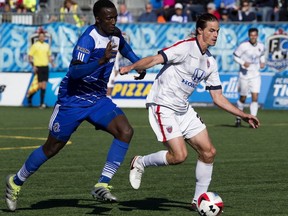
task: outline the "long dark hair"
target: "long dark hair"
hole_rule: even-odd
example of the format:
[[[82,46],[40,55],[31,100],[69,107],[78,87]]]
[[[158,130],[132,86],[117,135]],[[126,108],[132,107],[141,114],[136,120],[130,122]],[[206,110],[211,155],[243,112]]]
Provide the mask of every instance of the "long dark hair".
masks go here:
[[[197,19],[196,24],[196,28],[195,33],[196,37],[199,33],[198,32],[198,28],[205,29],[207,26],[207,22],[219,22],[219,20],[213,15],[209,13],[207,13],[200,15]]]

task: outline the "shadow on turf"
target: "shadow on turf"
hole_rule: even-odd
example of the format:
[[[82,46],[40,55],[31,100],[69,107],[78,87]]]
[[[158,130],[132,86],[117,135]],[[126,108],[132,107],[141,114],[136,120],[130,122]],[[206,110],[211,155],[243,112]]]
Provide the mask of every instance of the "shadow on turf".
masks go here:
[[[93,211],[85,214],[100,215],[106,215],[113,209],[117,208],[123,212],[132,212],[133,210],[157,211],[169,211],[173,208],[181,208],[190,211],[190,207],[188,203],[171,200],[166,199],[162,198],[148,198],[141,200],[133,200],[120,202],[111,204],[112,203],[105,203],[97,201],[90,199],[51,199],[32,204],[30,208],[20,208],[16,211],[38,210],[54,208],[65,207],[82,208],[86,209],[90,209]],[[1,209],[5,212],[9,212],[7,210]]]
[[[170,200],[163,198],[147,198],[143,200],[133,200],[121,202],[119,202],[119,210],[124,211],[142,210],[157,211],[168,211],[172,208],[180,208],[190,210],[190,206],[188,203],[171,200]]]

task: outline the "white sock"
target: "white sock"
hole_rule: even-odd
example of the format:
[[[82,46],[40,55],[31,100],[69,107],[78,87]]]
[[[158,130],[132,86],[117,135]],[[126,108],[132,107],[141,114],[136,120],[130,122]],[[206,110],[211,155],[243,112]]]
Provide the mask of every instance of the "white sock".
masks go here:
[[[237,100],[237,104],[238,110],[239,108],[242,112],[244,109],[244,105],[246,105],[239,100]]]
[[[199,160],[198,159],[195,172],[196,174],[196,184],[194,198],[193,197],[192,203],[196,201],[196,203],[198,199],[201,194],[208,191],[208,188],[210,184],[212,178],[213,164],[214,163],[208,164],[203,162]]]
[[[242,112],[244,109],[244,103],[243,103],[239,100],[237,100],[237,104],[238,110],[239,108]],[[236,116],[236,118],[241,120],[242,119],[238,116]]]
[[[144,167],[153,166],[163,166],[168,165],[167,158],[166,160],[166,155],[168,151],[167,150],[163,150],[161,151],[147,155],[143,156],[142,159],[142,163]]]
[[[251,102],[250,107],[250,113],[255,116],[257,116],[258,108],[258,102]]]

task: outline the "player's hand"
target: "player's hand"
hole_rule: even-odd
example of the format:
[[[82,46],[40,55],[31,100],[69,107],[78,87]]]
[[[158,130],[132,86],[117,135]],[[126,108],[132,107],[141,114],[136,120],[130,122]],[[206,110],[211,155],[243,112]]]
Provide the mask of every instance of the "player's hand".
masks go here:
[[[256,117],[252,115],[248,114],[244,117],[241,118],[246,122],[250,124],[249,125],[253,128],[258,128],[260,125],[260,123],[257,117]]]
[[[135,70],[138,72],[139,76],[134,76],[134,79],[137,80],[141,80],[145,77],[146,73],[146,70]]]
[[[245,62],[244,65],[245,68],[247,68],[251,65],[250,64],[249,62]]]
[[[34,75],[35,74],[39,73],[38,72],[38,68],[35,66],[33,66]]]
[[[123,66],[125,67],[121,67],[119,71],[120,75],[124,75],[129,73],[132,69],[131,66]]]
[[[100,66],[101,65],[107,63],[111,58],[115,58],[117,53],[117,50],[112,50],[116,47],[118,46],[114,44],[113,45],[112,41],[109,41],[106,47],[104,55],[99,61]]]

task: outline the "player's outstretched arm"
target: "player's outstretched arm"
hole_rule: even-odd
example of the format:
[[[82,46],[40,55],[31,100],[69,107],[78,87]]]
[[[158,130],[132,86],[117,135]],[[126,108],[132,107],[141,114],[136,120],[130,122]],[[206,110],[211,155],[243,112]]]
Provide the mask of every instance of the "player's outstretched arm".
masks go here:
[[[128,74],[131,70],[135,70],[140,74],[147,69],[152,67],[158,64],[164,63],[164,58],[162,57],[163,56],[159,54],[154,56],[149,56],[142,59],[138,61],[133,64],[120,68],[120,73],[121,75]]]
[[[212,98],[214,103],[219,107],[228,112],[236,116],[238,116],[240,117],[252,127],[254,128],[258,128],[260,125],[260,124],[259,120],[255,116],[248,114],[245,113],[236,107],[227,100],[222,93],[222,90],[220,89],[218,90],[210,90],[210,94]]]

